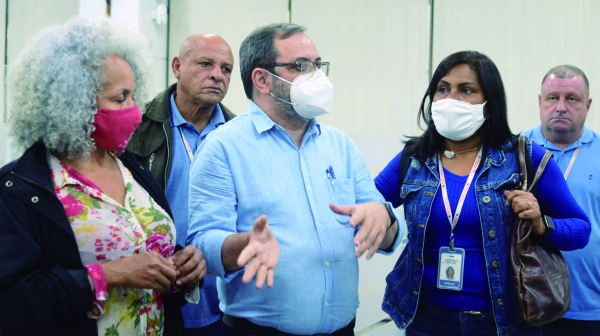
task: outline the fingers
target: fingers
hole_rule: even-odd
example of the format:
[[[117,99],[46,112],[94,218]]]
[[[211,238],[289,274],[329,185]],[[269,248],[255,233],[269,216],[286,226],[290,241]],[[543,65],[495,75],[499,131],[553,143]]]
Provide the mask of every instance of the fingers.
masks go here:
[[[255,246],[250,244],[241,252],[243,253],[239,255],[241,259],[242,254],[251,256],[251,257],[247,263],[242,280],[243,284],[248,284],[256,274],[258,269],[260,265],[260,260],[254,256],[256,256]],[[238,260],[238,264],[240,264],[240,259]],[[244,264],[239,265],[243,266]]]
[[[274,270],[275,269],[271,268],[267,270],[267,284],[268,288],[272,288],[274,281]]]
[[[389,223],[389,217],[384,205],[379,203],[365,203],[356,206],[355,212],[352,216],[351,221],[356,220],[356,223],[362,225],[355,236],[354,243],[358,248],[355,254],[357,258],[359,257],[368,250],[367,259],[370,259],[378,249],[385,236],[386,231]]]
[[[368,251],[366,258],[369,259],[374,255],[381,244],[385,236],[385,230],[378,230],[371,227],[370,229],[363,225],[355,237],[354,243],[358,248],[355,254],[355,257],[358,258]],[[363,240],[360,238],[363,237],[358,235],[363,231],[368,230],[368,232],[364,232],[363,236],[367,237]]]
[[[366,257],[368,261],[368,259],[369,259],[375,254],[382,242],[385,234],[384,233],[382,234],[378,234],[373,242],[370,247]]]
[[[178,268],[185,264],[189,259],[194,257],[195,251],[197,251],[197,249],[193,246],[190,245],[188,246],[174,254],[171,258],[173,261],[176,268]]]
[[[251,233],[250,241],[247,246],[243,249],[238,258],[237,263],[239,267],[242,267],[248,263],[250,259],[255,258],[256,252],[252,245],[252,240],[258,238],[255,236],[261,236],[267,224],[267,217],[264,215],[262,215],[256,219],[253,225],[252,235]]]
[[[247,284],[255,277],[255,287],[260,290],[266,281],[269,287],[273,286],[274,273],[274,269],[277,265],[279,257],[279,245],[267,223],[267,217],[263,215],[255,220],[253,228],[250,234],[248,244],[241,252],[237,261],[240,267],[247,265],[242,278],[242,283]]]
[[[206,274],[206,263],[203,257],[203,253],[192,246],[188,246],[184,250],[177,252],[188,256],[186,262],[177,268],[177,275],[178,277],[175,283],[179,286],[190,283],[194,283],[200,281]],[[184,258],[180,258],[177,260],[181,260]]]
[[[504,191],[504,194],[507,199],[506,204],[512,206],[513,211],[517,214],[519,218],[524,219],[529,219],[534,220],[538,219],[541,215],[540,208],[536,198],[531,193],[517,190],[511,192],[507,191]]]
[[[332,211],[337,214],[342,215],[346,215],[351,216],[353,213],[355,209],[355,207],[353,206],[343,206],[337,205],[333,203],[330,203],[329,206]]]
[[[155,290],[161,293],[169,289],[176,277],[176,272],[170,260],[168,260],[152,250],[151,252],[146,252],[130,257],[126,257],[128,262],[128,278],[127,285],[136,288],[147,288]]]
[[[253,225],[253,231],[259,233],[257,232],[262,232],[267,224],[267,219],[266,215],[262,215],[256,219]]]
[[[356,234],[354,238],[354,245],[358,247],[355,253],[355,257],[358,258],[367,250],[369,246],[368,245],[367,239],[369,236],[372,227],[364,225],[366,226],[361,226],[359,230]]]
[[[266,265],[262,264],[263,265],[260,265],[256,274],[256,278],[255,287],[257,289],[261,289],[265,283],[268,271]]]

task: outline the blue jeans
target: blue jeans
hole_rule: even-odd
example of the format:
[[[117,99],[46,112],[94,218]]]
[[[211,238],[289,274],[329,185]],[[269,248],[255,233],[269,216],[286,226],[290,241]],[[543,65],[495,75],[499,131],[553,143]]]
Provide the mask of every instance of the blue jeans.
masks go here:
[[[443,308],[433,304],[421,296],[418,305],[417,312],[413,321],[408,327],[406,331],[406,336],[435,336],[439,335],[450,336],[497,336],[497,329],[493,314],[491,311],[478,315],[469,314],[459,311]],[[530,335],[541,335],[541,330],[539,329]]]

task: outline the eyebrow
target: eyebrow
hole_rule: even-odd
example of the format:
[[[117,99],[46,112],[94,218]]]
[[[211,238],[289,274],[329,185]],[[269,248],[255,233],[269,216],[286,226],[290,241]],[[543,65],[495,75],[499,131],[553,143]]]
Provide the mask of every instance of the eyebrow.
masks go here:
[[[209,57],[203,56],[195,60],[196,62],[203,61],[207,61],[213,63],[219,63],[214,59]],[[233,67],[233,65],[227,62],[225,62],[220,65],[224,66]]]
[[[473,82],[461,82],[463,83],[459,83],[458,86],[473,85],[474,85],[478,87],[480,86],[477,83]],[[440,80],[438,84],[441,83],[445,84],[446,85],[450,85],[450,83],[444,80]]]
[[[311,61],[311,60],[305,57],[300,57],[296,58],[294,61],[290,61],[293,62],[310,61]],[[321,61],[321,57],[319,56],[320,57],[316,58],[314,62],[319,62]]]

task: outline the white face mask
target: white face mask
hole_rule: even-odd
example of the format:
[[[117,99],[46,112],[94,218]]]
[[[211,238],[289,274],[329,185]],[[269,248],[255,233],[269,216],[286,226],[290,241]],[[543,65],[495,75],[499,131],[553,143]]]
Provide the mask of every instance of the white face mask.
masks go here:
[[[304,74],[296,77],[292,83],[280,77],[269,72],[272,76],[291,84],[290,93],[290,103],[270,93],[273,97],[293,106],[294,110],[302,117],[308,119],[329,113],[331,109],[333,93],[333,86],[321,69],[318,69],[313,73]]]
[[[447,98],[432,103],[431,110],[433,120],[438,133],[448,139],[455,141],[465,140],[474,134],[481,126],[485,120],[483,112],[484,106],[487,101],[482,104],[473,105],[469,103],[453,99]]]

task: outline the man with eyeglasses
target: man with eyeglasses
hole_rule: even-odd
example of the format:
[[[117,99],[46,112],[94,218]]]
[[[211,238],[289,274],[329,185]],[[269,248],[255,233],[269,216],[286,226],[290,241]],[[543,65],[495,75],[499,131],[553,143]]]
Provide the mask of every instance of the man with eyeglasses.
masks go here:
[[[305,28],[294,24],[282,23],[259,27],[245,39],[240,48],[241,73],[245,91],[251,103],[248,111],[210,135],[200,148],[190,170],[190,225],[187,241],[205,252],[208,272],[218,276],[219,297],[224,314],[221,335],[353,335],[354,320],[358,303],[358,259],[365,251],[369,259],[375,252],[392,253],[404,229],[398,225],[394,209],[379,194],[356,147],[346,134],[334,128],[319,123],[315,117],[330,112],[333,88],[327,77],[330,63],[322,61],[314,44],[304,32]],[[260,290],[266,282],[269,288]]]
[[[178,56],[174,57],[171,64],[173,73],[178,81],[159,94],[151,101],[144,105],[144,113],[142,121],[129,142],[128,148],[145,167],[149,169],[165,193],[174,216],[177,244],[184,246],[188,227],[188,186],[189,168],[196,149],[209,133],[235,117],[221,102],[227,93],[234,61],[230,47],[224,39],[214,34],[198,34],[189,37],[183,42]],[[212,336],[218,332],[221,316],[217,292],[215,275],[206,274],[199,304],[187,304],[182,307],[186,336]]]

